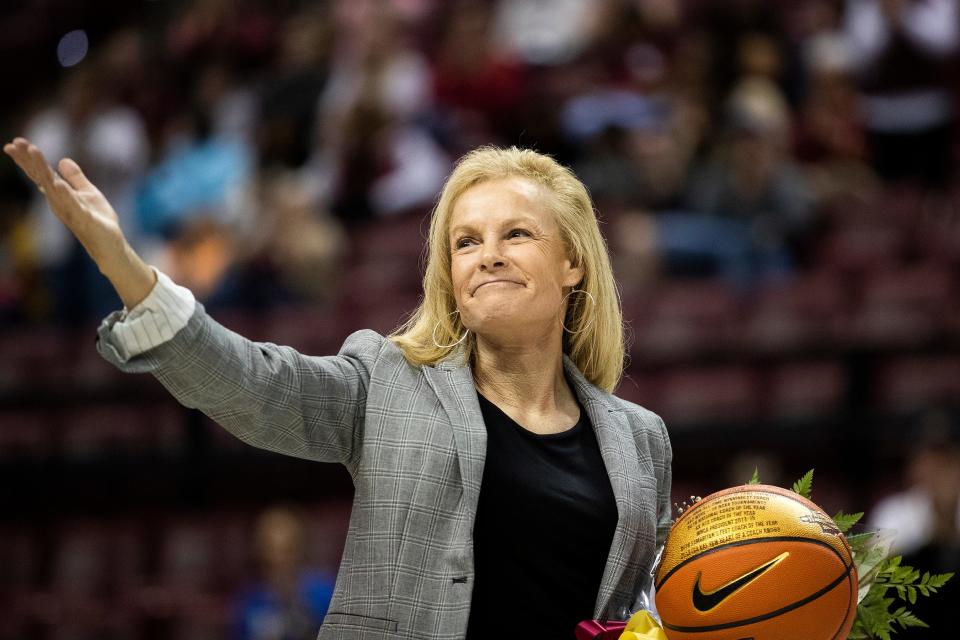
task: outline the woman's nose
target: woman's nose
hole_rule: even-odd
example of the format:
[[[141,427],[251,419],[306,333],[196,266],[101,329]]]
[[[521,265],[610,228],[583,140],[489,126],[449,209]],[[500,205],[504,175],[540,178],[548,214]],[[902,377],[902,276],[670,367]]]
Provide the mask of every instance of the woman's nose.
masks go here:
[[[481,258],[480,269],[485,270],[495,268],[500,268],[506,266],[506,260],[498,246],[493,244],[488,244],[484,246]]]

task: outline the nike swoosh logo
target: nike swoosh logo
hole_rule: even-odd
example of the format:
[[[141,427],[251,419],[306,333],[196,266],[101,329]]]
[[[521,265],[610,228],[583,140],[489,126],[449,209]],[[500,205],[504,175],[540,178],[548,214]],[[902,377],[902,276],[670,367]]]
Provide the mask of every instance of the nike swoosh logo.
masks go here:
[[[693,589],[692,599],[695,608],[702,612],[706,612],[714,608],[734,593],[755,580],[789,556],[789,552],[784,552],[773,559],[712,591],[706,592],[702,591],[700,584],[702,572],[698,573]]]

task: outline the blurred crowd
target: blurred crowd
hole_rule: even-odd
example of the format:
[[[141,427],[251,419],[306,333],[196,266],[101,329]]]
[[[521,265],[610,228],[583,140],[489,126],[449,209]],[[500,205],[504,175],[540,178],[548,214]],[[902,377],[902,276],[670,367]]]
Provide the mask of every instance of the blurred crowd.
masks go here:
[[[5,106],[4,131],[33,140],[51,161],[72,156],[113,203],[133,248],[212,308],[261,309],[283,304],[330,305],[343,293],[342,270],[363,230],[388,218],[424,219],[455,159],[480,144],[529,146],[551,154],[574,169],[590,188],[610,243],[625,296],[636,295],[664,276],[721,278],[745,289],[810,267],[831,212],[866,208],[904,189],[960,227],[954,212],[959,6],[956,0],[337,0],[324,1],[199,0],[166,4],[166,12],[97,34],[84,60],[39,83],[31,98]],[[6,192],[0,200],[0,323],[85,323],[121,306],[108,284],[36,193],[17,182],[10,162],[1,170]],[[395,239],[421,246],[422,236]]]
[[[335,351],[346,332],[366,326],[388,331],[416,302],[427,217],[456,158],[481,144],[516,145],[552,154],[588,184],[610,247],[633,339],[633,360],[619,393],[664,415],[674,437],[676,496],[746,481],[755,467],[767,483],[788,484],[796,465],[818,466],[818,498],[833,508],[870,509],[871,526],[900,530],[897,552],[933,572],[960,569],[960,349],[960,179],[956,167],[960,94],[960,0],[106,0],[96,3],[24,0],[0,7],[0,77],[17,79],[0,107],[2,137],[27,136],[53,161],[72,156],[115,206],[131,246],[243,334],[315,353]],[[107,281],[7,158],[0,163],[0,467],[23,500],[0,520],[0,638],[171,638],[312,638],[325,613],[348,512],[323,513],[305,527],[297,512],[266,507],[248,460],[231,471],[227,450],[211,455],[210,470],[239,502],[243,516],[179,511],[187,501],[178,491],[130,500],[150,517],[123,506],[115,481],[142,466],[166,486],[172,464],[199,467],[190,419],[149,408],[147,389],[119,380],[90,348],[89,326],[122,305]],[[85,26],[90,47],[64,56],[64,67],[44,63],[66,31]],[[70,501],[85,491],[120,514],[82,527],[90,515]],[[55,494],[68,515],[33,517],[31,505]],[[74,473],[80,489],[49,475],[41,461]],[[935,606],[919,611],[942,630],[950,610]],[[153,438],[186,438],[169,459]],[[187,474],[191,496],[206,486]],[[938,602],[953,606],[955,586]],[[717,460],[731,458],[729,478]]]

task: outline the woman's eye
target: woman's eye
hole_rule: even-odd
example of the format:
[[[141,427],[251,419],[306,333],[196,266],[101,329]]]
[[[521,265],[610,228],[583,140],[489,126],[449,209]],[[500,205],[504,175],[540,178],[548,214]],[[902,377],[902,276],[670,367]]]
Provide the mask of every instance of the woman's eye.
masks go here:
[[[522,229],[514,229],[508,234],[510,238],[517,237],[527,237],[530,235],[526,230]]]
[[[454,249],[460,249],[465,247],[472,243],[472,239],[468,238],[462,238],[457,240],[454,244]]]

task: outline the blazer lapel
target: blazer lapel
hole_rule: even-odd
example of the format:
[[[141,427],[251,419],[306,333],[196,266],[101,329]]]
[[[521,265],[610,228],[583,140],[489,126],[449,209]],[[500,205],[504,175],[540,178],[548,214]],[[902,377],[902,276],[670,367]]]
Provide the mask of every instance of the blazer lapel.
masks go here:
[[[610,403],[608,396],[586,380],[569,357],[564,354],[564,362],[567,374],[574,383],[576,393],[591,419],[618,508],[618,521],[604,571],[594,613],[595,619],[628,617],[629,611],[608,611],[613,595],[620,589],[629,560],[633,555],[639,531],[639,515],[628,497],[637,495],[636,479],[631,471],[640,468],[632,431],[621,411]]]
[[[441,362],[435,367],[424,366],[423,370],[428,384],[432,387],[448,416],[453,429],[460,472],[463,484],[464,497],[471,521],[475,518],[486,452],[487,436],[471,369],[459,358],[452,358]]]

